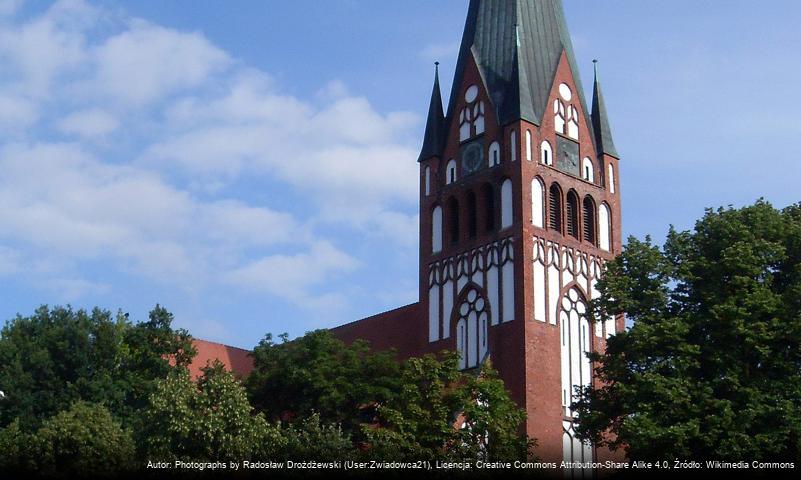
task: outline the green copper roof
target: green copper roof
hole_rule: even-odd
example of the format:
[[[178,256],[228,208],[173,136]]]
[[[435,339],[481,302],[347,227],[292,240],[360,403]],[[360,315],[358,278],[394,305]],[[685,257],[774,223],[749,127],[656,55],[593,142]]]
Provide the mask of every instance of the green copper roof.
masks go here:
[[[596,66],[593,91],[592,118],[593,128],[595,135],[595,141],[598,154],[606,154],[619,158],[614,144],[600,83]]]
[[[452,117],[469,54],[474,56],[484,79],[500,123],[504,124],[521,118],[538,125],[546,109],[548,97],[562,51],[566,51],[585,116],[588,112],[575,61],[571,42],[560,0],[471,0],[470,2],[448,109],[448,117]]]
[[[438,62],[435,71],[435,77],[428,114],[423,144],[418,162],[433,156],[441,156],[444,147],[445,135],[445,126],[438,72]]]

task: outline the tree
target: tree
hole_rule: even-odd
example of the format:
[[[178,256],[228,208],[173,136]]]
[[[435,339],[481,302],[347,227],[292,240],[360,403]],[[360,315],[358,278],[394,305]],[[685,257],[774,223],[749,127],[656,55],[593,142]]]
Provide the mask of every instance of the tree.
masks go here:
[[[360,415],[365,405],[385,402],[400,389],[400,368],[393,352],[372,353],[366,341],[357,341],[347,346],[326,330],[317,330],[290,342],[282,335],[282,343],[276,344],[269,333],[253,351],[254,369],[247,381],[248,390],[254,406],[274,420],[303,419],[316,415],[323,424],[339,424],[347,434],[359,433]]]
[[[263,414],[254,415],[245,390],[232,373],[225,371],[221,363],[217,362],[205,368],[203,374],[195,383],[186,369],[177,369],[166,378],[157,382],[155,390],[150,397],[150,404],[143,414],[139,434],[147,454],[155,458],[170,459],[177,457],[211,461],[226,460],[240,461],[247,458],[262,456],[269,458],[282,449],[285,442],[278,428],[268,424]]]
[[[25,434],[20,431],[17,421],[10,424],[0,436],[0,444],[6,443],[0,461],[6,472],[27,472],[48,477],[96,476],[115,477],[130,471],[134,465],[134,446],[130,432],[121,426],[104,406],[78,401],[69,408],[45,420],[34,434]]]
[[[439,357],[432,355],[409,359],[403,363],[401,379],[402,387],[398,394],[384,404],[378,406],[378,421],[376,425],[363,425],[371,456],[388,459],[451,459],[478,458],[498,460],[525,459],[529,453],[530,441],[518,431],[525,419],[525,412],[510,399],[502,381],[488,364],[477,374],[465,374],[458,370],[458,353],[442,352]]]
[[[7,425],[17,417],[23,430],[30,431],[38,427],[42,421],[80,400],[104,404],[125,425],[129,425],[136,411],[144,407],[155,379],[164,378],[175,366],[187,365],[195,353],[187,331],[171,329],[172,315],[158,304],[146,322],[132,324],[122,312],[113,317],[110,312],[96,308],[90,313],[70,308],[41,306],[31,317],[18,317],[6,323],[0,334],[0,383],[5,394],[0,411],[0,426]]]
[[[681,458],[780,459],[801,461],[801,203],[779,211],[763,200],[745,208],[708,210],[692,231],[676,232],[672,227],[662,250],[652,244],[649,237],[643,242],[630,238],[622,254],[608,265],[605,275],[598,285],[602,297],[593,303],[592,316],[599,320],[610,314],[625,314],[634,327],[609,339],[605,354],[593,354],[599,386],[586,389],[575,406],[580,420],[576,430],[582,437],[615,448],[624,448],[631,459]]]

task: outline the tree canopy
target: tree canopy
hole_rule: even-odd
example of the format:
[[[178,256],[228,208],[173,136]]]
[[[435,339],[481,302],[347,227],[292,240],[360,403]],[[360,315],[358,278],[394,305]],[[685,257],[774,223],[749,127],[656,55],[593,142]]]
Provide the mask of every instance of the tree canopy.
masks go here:
[[[42,421],[80,400],[104,404],[124,425],[129,425],[135,413],[146,405],[156,379],[165,378],[172,369],[188,365],[195,354],[188,331],[172,329],[172,315],[158,304],[150,313],[147,321],[133,324],[122,312],[113,317],[110,312],[96,308],[90,312],[64,307],[49,308],[43,305],[30,317],[18,316],[5,324],[0,333],[0,387],[5,394],[0,411],[0,427],[18,418],[24,428],[35,428]]]
[[[634,326],[608,340],[606,353],[593,355],[599,387],[586,389],[576,407],[580,421],[576,429],[583,437],[614,448],[624,448],[632,459],[658,458],[731,459],[801,459],[801,204],[778,210],[762,200],[749,207],[708,210],[692,231],[670,231],[662,249],[646,241],[630,238],[622,254],[609,264],[598,286],[602,297],[594,302],[592,315],[599,320],[610,314],[624,314]]]

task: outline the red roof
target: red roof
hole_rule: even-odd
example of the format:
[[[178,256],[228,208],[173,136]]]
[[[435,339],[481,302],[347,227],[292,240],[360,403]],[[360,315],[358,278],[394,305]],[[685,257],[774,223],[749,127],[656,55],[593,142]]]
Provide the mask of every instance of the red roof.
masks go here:
[[[237,376],[242,377],[246,376],[254,369],[253,360],[248,350],[199,339],[193,339],[193,344],[197,350],[197,354],[188,368],[193,379],[202,376],[201,369],[214,362],[214,360],[218,360],[224,365],[227,370],[234,372]]]

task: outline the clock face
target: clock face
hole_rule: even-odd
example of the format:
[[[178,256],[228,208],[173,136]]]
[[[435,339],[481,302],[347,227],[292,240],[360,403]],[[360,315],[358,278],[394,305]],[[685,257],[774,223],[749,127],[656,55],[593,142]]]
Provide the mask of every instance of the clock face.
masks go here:
[[[575,176],[579,176],[580,172],[579,163],[579,147],[577,143],[559,136],[557,143],[557,148],[556,165],[557,169]]]
[[[462,166],[463,171],[469,174],[474,172],[480,169],[483,163],[483,149],[480,142],[473,142],[464,146],[460,149]]]

